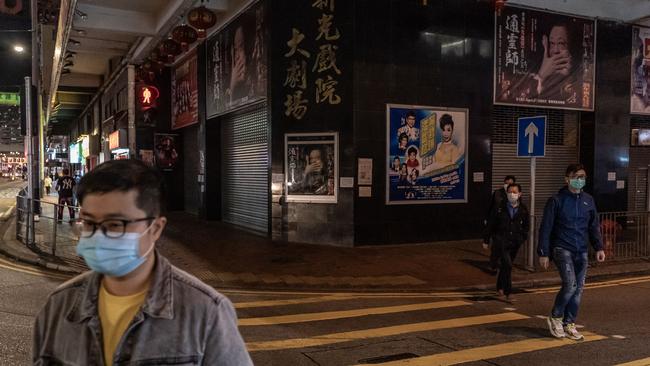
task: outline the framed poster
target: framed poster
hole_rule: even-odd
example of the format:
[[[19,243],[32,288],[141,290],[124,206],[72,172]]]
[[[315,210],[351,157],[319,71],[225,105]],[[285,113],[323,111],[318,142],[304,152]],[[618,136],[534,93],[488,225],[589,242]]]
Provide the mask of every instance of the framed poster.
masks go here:
[[[295,134],[285,134],[285,192],[288,202],[331,203],[337,203],[339,174],[338,169],[338,133],[315,133]]]
[[[641,114],[650,115],[650,28],[633,26],[632,29],[631,85],[630,113],[635,114]]]
[[[207,41],[207,56],[206,113],[208,118],[218,115],[265,98],[267,85],[267,26],[265,22],[265,2],[260,1],[244,12],[213,37]]]
[[[595,42],[596,26],[595,21],[591,19],[511,6],[506,6],[496,12],[495,18],[494,89],[493,98],[495,104],[517,105],[580,110],[593,110],[595,89]]]
[[[198,86],[197,63],[197,54],[194,50],[185,60],[176,67],[172,73],[171,89],[172,101],[172,129],[177,129],[198,123]]]
[[[176,140],[179,136],[175,134],[154,134],[154,148],[156,165],[163,170],[173,170],[176,166],[179,156],[176,145]]]
[[[358,158],[358,176],[357,180],[359,185],[372,185],[372,168],[373,160],[370,158]]]
[[[386,205],[403,204],[467,203],[467,178],[468,110],[452,108],[387,104],[386,109],[386,131],[387,135],[386,158]]]

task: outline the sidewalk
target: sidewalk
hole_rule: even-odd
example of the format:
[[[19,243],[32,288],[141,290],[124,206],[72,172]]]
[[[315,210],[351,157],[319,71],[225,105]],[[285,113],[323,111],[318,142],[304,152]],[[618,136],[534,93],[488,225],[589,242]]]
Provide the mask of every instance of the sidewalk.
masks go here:
[[[171,213],[164,235],[158,243],[159,250],[177,266],[217,288],[337,290],[362,291],[460,291],[493,289],[497,279],[485,270],[488,258],[479,240],[423,244],[378,246],[350,248],[279,243],[238,230],[219,222],[198,220],[194,216],[182,213]],[[82,269],[77,266],[67,266],[65,262],[37,256],[15,240],[11,223],[0,244],[0,251],[35,264],[43,265],[65,271],[78,272]],[[590,278],[631,274],[650,273],[650,261],[639,260],[624,262],[611,262],[592,266],[589,271]],[[554,267],[552,270],[533,273],[520,269],[513,270],[513,281],[516,288],[522,288],[558,284],[559,277]]]

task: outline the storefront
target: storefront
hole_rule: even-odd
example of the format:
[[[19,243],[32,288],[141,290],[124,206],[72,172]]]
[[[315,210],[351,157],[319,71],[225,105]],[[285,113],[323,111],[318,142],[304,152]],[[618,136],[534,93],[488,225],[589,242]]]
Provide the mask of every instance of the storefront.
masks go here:
[[[111,160],[117,160],[128,159],[130,155],[130,150],[128,147],[127,135],[126,130],[120,129],[113,132],[109,135],[109,148],[111,156]]]

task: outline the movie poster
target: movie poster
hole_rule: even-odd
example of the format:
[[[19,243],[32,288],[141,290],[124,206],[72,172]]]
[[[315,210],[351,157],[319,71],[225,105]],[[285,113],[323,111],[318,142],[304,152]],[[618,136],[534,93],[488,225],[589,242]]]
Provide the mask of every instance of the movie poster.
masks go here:
[[[176,144],[176,141],[179,135],[171,134],[154,134],[154,148],[156,165],[163,170],[173,170],[177,164],[179,156]]]
[[[632,42],[631,81],[631,90],[630,113],[635,114],[650,114],[650,28],[632,26]]]
[[[595,66],[595,20],[508,6],[496,12],[495,28],[495,66],[494,103],[499,104],[534,106],[565,109],[594,110]]]
[[[338,142],[336,133],[307,133],[305,134],[285,134],[285,189],[288,202],[337,203],[338,179]]]
[[[225,28],[207,42],[207,55],[208,59],[207,72],[207,91],[206,106],[208,118],[218,115],[236,108],[266,98],[267,78],[267,40],[264,2],[259,2],[239,16]]]
[[[468,110],[448,108],[387,104],[387,140],[386,177],[387,181],[386,204],[411,204],[460,203],[467,202],[467,172]]]
[[[172,76],[171,89],[172,87],[172,129],[177,129],[198,123],[198,102],[197,57],[196,52],[192,52],[187,58],[174,69]]]

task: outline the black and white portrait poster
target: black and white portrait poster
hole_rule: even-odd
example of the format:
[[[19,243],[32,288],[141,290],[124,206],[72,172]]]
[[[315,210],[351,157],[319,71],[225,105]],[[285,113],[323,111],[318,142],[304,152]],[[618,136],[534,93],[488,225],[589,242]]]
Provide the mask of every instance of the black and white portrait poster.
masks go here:
[[[631,90],[630,113],[635,114],[650,114],[650,28],[632,26],[632,48],[631,52],[632,56],[631,71]]]
[[[338,150],[337,133],[307,133],[305,134],[285,134],[285,188],[288,202],[312,202],[337,203],[338,179]]]
[[[595,64],[595,35],[596,29],[595,20],[527,9],[507,6],[496,12],[495,28],[495,66],[494,103],[499,104],[520,105],[582,110],[594,110]]]
[[[267,31],[265,21],[265,10],[264,3],[260,2],[240,15],[236,19],[207,42],[207,96],[206,107],[208,118],[262,99],[266,97],[267,79]]]

